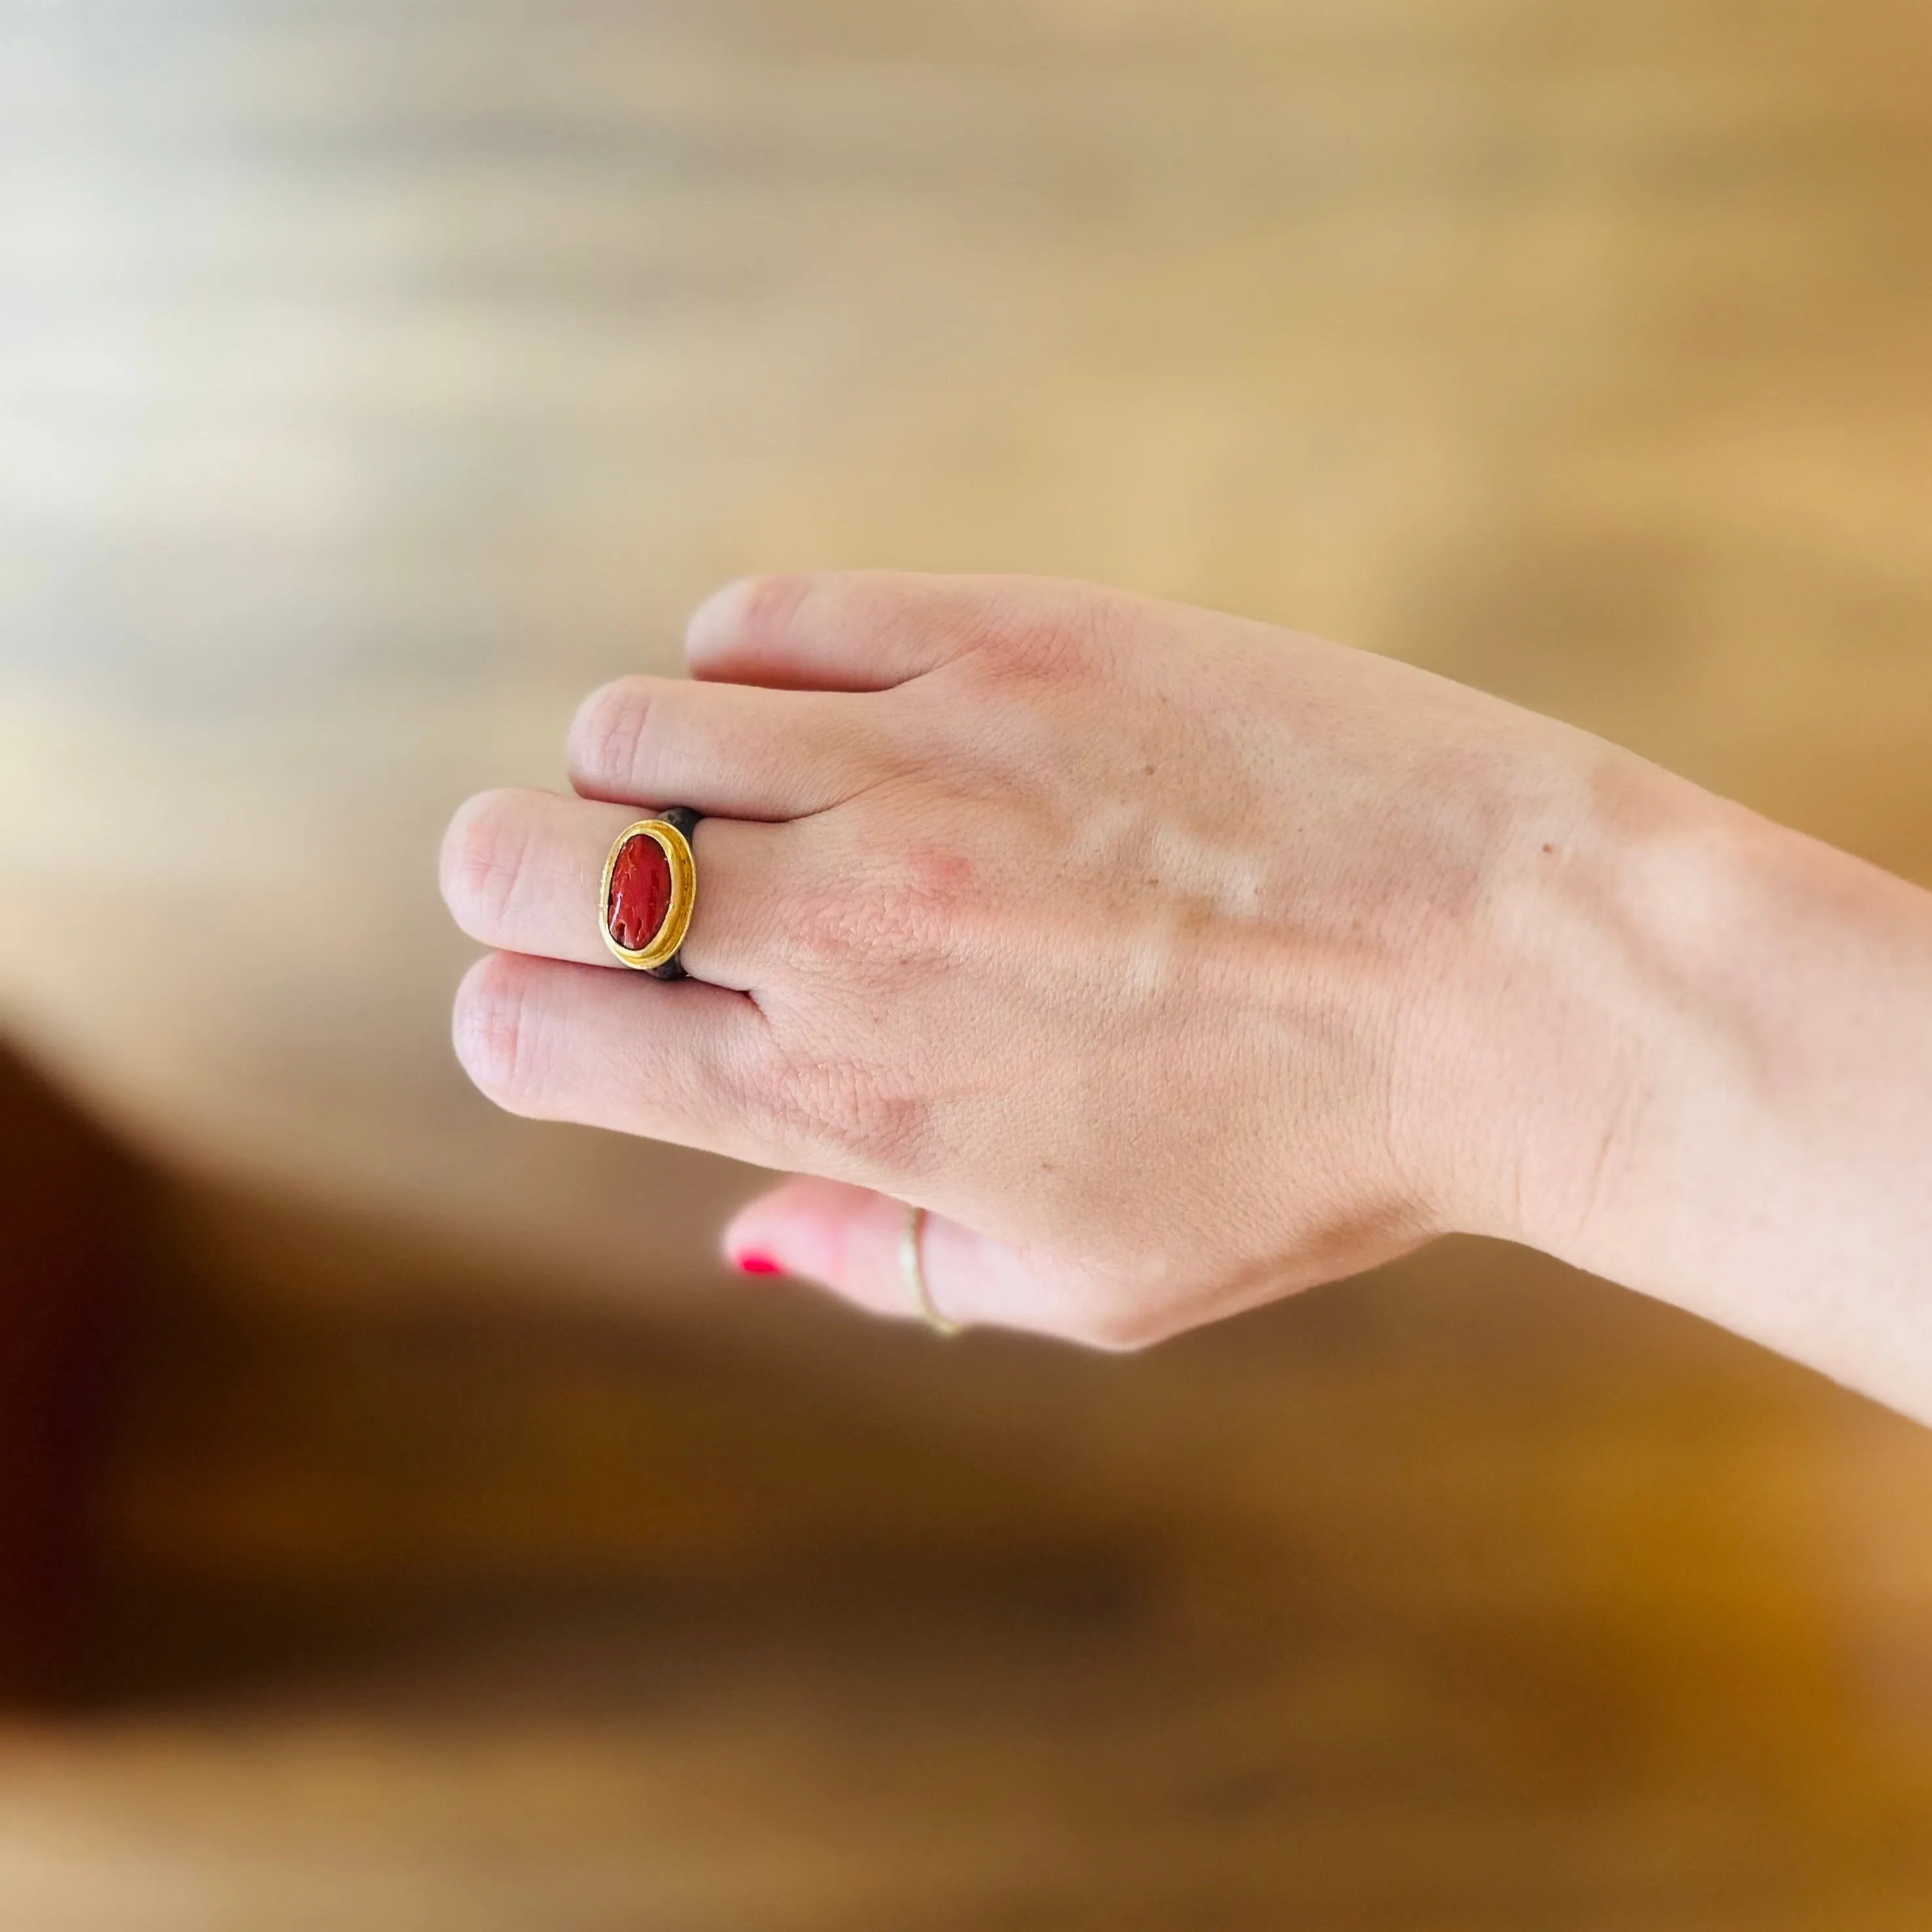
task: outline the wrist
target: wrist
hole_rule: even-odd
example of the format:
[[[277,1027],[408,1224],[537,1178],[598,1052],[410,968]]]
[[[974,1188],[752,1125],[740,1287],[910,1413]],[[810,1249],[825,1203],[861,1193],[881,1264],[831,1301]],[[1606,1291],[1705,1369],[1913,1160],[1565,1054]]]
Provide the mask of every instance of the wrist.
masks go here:
[[[1426,964],[1432,989],[1418,1005],[1427,1037],[1420,1054],[1432,1102],[1430,1168],[1444,1226],[1520,1242],[1601,1272],[1610,1245],[1642,1242],[1658,1206],[1652,1181],[1660,1149],[1678,1131],[1682,1072],[1702,1052],[1696,976],[1684,953],[1722,896],[1730,808],[1690,784],[1599,742],[1566,730],[1516,773],[1470,911]]]
[[[1466,1213],[1456,1225],[1518,1240],[1718,1322],[1921,1413],[1932,1382],[1932,1299],[1924,1293],[1924,1256],[1932,1250],[1932,1202],[1923,1181],[1932,1131],[1932,901],[1912,886],[1606,747],[1586,786],[1587,809],[1518,822],[1478,940],[1461,1090],[1487,1126],[1464,1114]]]

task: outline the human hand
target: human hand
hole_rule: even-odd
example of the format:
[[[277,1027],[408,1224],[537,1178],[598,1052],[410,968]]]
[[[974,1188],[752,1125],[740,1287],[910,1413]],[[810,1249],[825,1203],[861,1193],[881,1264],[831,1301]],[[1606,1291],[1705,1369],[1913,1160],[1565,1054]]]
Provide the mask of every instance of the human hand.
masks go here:
[[[1600,840],[1601,798],[1644,766],[1594,740],[1402,664],[1244,620],[1071,583],[832,574],[745,581],[718,594],[692,621],[689,681],[631,677],[592,694],[570,734],[573,797],[501,790],[470,801],[445,842],[444,893],[464,928],[496,951],[466,978],[456,1006],[458,1052],[483,1091],[512,1110],[677,1141],[802,1174],[742,1210],[726,1237],[740,1264],[810,1277],[878,1312],[911,1314],[896,1254],[905,1202],[926,1205],[925,1274],[945,1316],[1129,1346],[1375,1264],[1456,1227],[1530,1236],[1532,1210],[1561,1220],[1616,1109],[1618,1042],[1587,1004],[1591,974],[1539,910],[1553,878],[1585,878]],[[700,891],[682,956],[694,979],[667,985],[615,968],[601,941],[597,884],[607,848],[640,806],[694,806]],[[1538,1102],[1541,1073],[1565,1082],[1561,1118]]]

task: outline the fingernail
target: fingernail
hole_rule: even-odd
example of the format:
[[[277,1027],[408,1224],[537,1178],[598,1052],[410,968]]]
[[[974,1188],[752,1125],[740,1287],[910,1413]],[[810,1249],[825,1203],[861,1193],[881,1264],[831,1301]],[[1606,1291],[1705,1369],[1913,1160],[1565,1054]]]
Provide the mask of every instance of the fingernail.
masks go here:
[[[735,1264],[744,1274],[757,1275],[778,1275],[784,1272],[779,1263],[770,1256],[761,1252],[751,1251],[735,1256]]]

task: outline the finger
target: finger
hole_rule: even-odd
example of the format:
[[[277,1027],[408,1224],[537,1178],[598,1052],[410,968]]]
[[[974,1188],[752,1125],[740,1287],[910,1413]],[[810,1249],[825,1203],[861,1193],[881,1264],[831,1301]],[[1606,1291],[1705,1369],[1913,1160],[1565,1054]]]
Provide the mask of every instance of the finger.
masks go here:
[[[684,804],[706,814],[737,818],[781,819],[807,815],[840,802],[866,784],[880,762],[876,718],[855,699],[842,693],[767,691],[742,683],[699,683],[685,680],[638,676],[620,679],[592,692],[580,708],[569,731],[568,754],[572,785],[584,796],[659,807]]]
[[[442,896],[460,928],[484,945],[536,957],[620,968],[602,938],[601,894],[604,863],[614,840],[639,817],[638,807],[596,802],[535,790],[504,789],[476,795],[458,809],[444,838],[440,871]],[[779,902],[770,883],[783,866],[776,848],[788,837],[788,826],[708,818],[692,834],[699,885],[680,958],[693,977],[742,992],[766,983],[777,956],[770,910]]]
[[[733,1219],[723,1237],[725,1253],[745,1273],[793,1275],[819,1283],[869,1312],[897,1318],[920,1321],[923,1312],[902,1272],[900,1247],[908,1210],[904,1202],[868,1189],[812,1178],[796,1178],[751,1202]],[[1076,1336],[1082,1328],[1054,1271],[1007,1244],[982,1236],[942,1216],[928,1214],[921,1226],[920,1257],[928,1295],[938,1315],[962,1326],[991,1324]]]
[[[891,688],[935,668],[983,641],[996,621],[996,596],[1014,603],[1030,594],[1026,580],[928,576],[908,573],[832,572],[746,578],[723,587],[698,608],[687,626],[686,656],[694,678],[770,687],[832,692],[868,692]]]
[[[452,1040],[460,1064],[485,1095],[510,1112],[597,1126],[749,1159],[770,1158],[772,1149],[756,1144],[749,1124],[770,1114],[752,1106],[769,1052],[765,1018],[744,994],[694,980],[664,983],[641,975],[602,972],[586,966],[497,952],[476,963],[458,988]]]

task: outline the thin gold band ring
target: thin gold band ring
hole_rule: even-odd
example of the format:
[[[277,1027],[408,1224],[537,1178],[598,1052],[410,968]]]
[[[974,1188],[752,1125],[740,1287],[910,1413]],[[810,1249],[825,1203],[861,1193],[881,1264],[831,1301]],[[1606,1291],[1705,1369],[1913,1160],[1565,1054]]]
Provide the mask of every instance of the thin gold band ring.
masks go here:
[[[921,1238],[927,1214],[924,1208],[909,1206],[902,1226],[898,1244],[898,1264],[902,1282],[918,1315],[930,1330],[944,1337],[952,1337],[962,1332],[962,1325],[946,1318],[934,1305],[926,1277],[921,1253]]]

